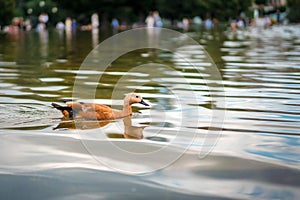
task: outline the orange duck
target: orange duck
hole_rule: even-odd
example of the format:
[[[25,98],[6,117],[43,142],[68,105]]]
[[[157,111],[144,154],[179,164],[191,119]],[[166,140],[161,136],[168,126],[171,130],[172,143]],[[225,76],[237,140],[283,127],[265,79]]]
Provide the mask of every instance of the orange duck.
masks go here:
[[[138,94],[134,93],[130,93],[125,96],[125,97],[122,111],[118,111],[114,110],[108,106],[100,104],[90,103],[75,102],[69,101],[71,102],[66,102],[66,106],[62,106],[58,104],[52,102],[52,106],[57,109],[61,111],[65,118],[81,118],[95,120],[111,120],[128,116],[132,114],[132,109],[131,105],[135,103],[140,103],[146,106],[150,106],[148,104],[144,102],[143,98]]]

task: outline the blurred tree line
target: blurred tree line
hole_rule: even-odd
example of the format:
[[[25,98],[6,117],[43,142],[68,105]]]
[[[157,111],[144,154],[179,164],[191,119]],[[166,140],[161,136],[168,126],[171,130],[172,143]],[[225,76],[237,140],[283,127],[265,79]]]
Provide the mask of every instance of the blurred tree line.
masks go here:
[[[102,23],[108,23],[112,18],[116,17],[128,23],[137,22],[143,22],[149,11],[154,10],[158,10],[163,18],[174,20],[180,20],[184,17],[191,18],[195,16],[199,16],[203,19],[209,16],[217,18],[220,21],[227,21],[228,19],[237,17],[242,11],[247,12],[251,6],[253,0],[185,0],[147,0],[143,1],[139,0],[98,0],[96,1],[90,0],[10,0],[0,0],[0,25],[9,24],[13,16],[21,16],[25,17],[32,16],[37,16],[42,12],[46,12],[49,16],[51,20],[50,22],[55,23],[68,17],[75,18],[81,24],[89,23],[90,17],[94,12],[99,13]],[[289,16],[291,21],[299,21],[300,17],[300,0],[287,0],[290,11]]]
[[[14,16],[15,6],[15,1],[13,0],[0,0],[0,26],[5,25],[10,23],[13,16]]]
[[[243,11],[247,11],[251,5],[251,0],[202,0],[189,0],[185,1],[181,0],[147,0],[143,1],[131,0],[120,0],[116,1],[112,0],[90,1],[80,0],[75,2],[72,0],[63,0],[65,1],[55,0],[58,3],[65,9],[70,9],[74,13],[79,14],[79,18],[83,18],[92,13],[90,12],[97,12],[102,15],[102,19],[106,20],[115,17],[128,21],[144,21],[149,11],[158,10],[162,17],[173,20],[177,19],[180,20],[184,17],[191,18],[198,16],[205,18],[209,15],[215,17],[220,20],[223,21],[227,20],[232,17],[236,17]]]
[[[288,17],[291,22],[298,22],[299,24],[300,20],[300,0],[287,0],[288,5],[289,9],[289,12],[287,17]]]
[[[60,20],[64,20],[67,17],[72,17],[77,19],[79,23],[88,23],[93,12],[99,13],[102,23],[109,22],[112,18],[116,17],[126,22],[143,22],[149,11],[158,10],[163,18],[174,20],[176,19],[180,20],[184,17],[191,18],[197,16],[204,18],[211,16],[223,21],[239,15],[241,11],[247,11],[251,5],[251,0],[200,0],[189,0],[185,1],[181,0],[147,0],[143,1],[135,0],[98,0],[96,1],[90,0],[11,0],[0,0],[0,6],[2,5],[0,13],[1,18],[0,19],[2,24],[8,23],[13,15],[22,16],[37,16],[42,12],[46,12],[49,16],[51,20],[56,22]],[[44,5],[40,3],[44,1]]]
[[[231,18],[235,18],[239,16],[241,12],[247,12],[251,5],[251,0],[225,0],[227,1],[221,0],[191,0],[187,1],[177,0],[160,0],[156,2],[157,9],[161,12],[163,16],[172,19],[181,19],[185,17],[191,18],[195,16],[199,16],[203,19],[210,16],[211,17],[216,18],[221,21],[226,21]]]

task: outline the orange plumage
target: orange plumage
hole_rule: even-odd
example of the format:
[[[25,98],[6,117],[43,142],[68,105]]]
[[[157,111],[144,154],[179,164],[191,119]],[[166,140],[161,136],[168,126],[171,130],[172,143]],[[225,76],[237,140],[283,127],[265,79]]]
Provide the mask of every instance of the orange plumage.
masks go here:
[[[132,109],[131,105],[135,103],[140,103],[146,106],[148,106],[148,104],[144,102],[142,97],[139,95],[135,93],[130,93],[125,96],[125,97],[122,111],[118,111],[114,110],[108,106],[100,104],[89,103],[71,102],[66,102],[66,106],[61,106],[55,103],[52,103],[52,106],[61,111],[65,118],[80,118],[96,120],[111,120],[128,116],[132,114]]]

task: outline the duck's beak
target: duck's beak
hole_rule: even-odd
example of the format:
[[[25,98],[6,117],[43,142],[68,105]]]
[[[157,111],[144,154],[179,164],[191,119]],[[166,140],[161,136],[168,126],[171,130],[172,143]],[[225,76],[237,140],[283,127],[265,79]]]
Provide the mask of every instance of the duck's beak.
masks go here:
[[[148,104],[142,99],[140,103],[146,106],[149,106],[149,104]]]

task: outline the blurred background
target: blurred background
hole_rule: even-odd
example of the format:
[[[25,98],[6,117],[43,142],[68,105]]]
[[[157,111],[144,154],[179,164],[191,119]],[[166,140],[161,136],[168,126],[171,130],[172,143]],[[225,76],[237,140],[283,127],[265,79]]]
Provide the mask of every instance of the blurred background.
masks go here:
[[[296,0],[230,0],[226,1],[218,0],[212,0],[208,1],[202,0],[191,0],[187,1],[173,0],[155,0],[143,1],[125,0],[113,1],[109,0],[91,1],[76,1],[66,0],[62,1],[56,0],[1,0],[0,23],[2,30],[9,25],[27,26],[27,29],[36,28],[41,21],[40,15],[43,14],[48,16],[46,24],[50,27],[54,27],[60,22],[65,23],[67,18],[77,22],[78,27],[86,26],[92,23],[91,16],[96,12],[99,17],[99,24],[102,29],[110,28],[114,19],[118,20],[119,28],[125,29],[144,25],[145,20],[150,11],[158,11],[160,15],[164,27],[182,27],[187,22],[198,25],[207,18],[215,19],[223,25],[229,24],[231,20],[236,19],[243,18],[247,24],[250,24],[250,20],[262,16],[270,16],[273,20],[274,24],[278,18],[276,14],[281,13],[280,19],[285,23],[289,23],[299,22],[300,18],[300,3]],[[188,20],[184,23],[183,19]]]

